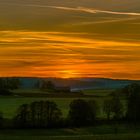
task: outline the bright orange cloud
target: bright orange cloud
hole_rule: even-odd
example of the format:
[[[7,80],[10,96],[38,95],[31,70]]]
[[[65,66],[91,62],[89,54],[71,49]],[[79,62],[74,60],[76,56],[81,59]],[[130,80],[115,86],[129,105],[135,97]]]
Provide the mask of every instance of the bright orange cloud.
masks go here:
[[[24,76],[47,77],[60,77],[64,78],[81,77],[102,77],[119,78],[136,79],[140,79],[140,47],[140,42],[131,40],[126,41],[114,40],[104,40],[100,38],[96,39],[86,37],[87,34],[81,36],[77,33],[53,32],[46,32],[12,31],[1,31],[0,34],[1,38],[0,39],[0,76]]]

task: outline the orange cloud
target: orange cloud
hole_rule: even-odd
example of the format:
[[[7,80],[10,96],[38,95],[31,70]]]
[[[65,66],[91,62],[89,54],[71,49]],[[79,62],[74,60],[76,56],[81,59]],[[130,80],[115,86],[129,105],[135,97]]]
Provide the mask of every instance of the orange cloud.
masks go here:
[[[120,78],[139,79],[140,63],[140,47],[140,42],[131,40],[126,41],[112,40],[104,40],[100,38],[97,39],[85,37],[78,34],[73,33],[57,32],[46,32],[12,31],[0,31],[0,68],[0,76],[25,76],[48,77],[61,77],[65,78],[76,77],[103,77]]]

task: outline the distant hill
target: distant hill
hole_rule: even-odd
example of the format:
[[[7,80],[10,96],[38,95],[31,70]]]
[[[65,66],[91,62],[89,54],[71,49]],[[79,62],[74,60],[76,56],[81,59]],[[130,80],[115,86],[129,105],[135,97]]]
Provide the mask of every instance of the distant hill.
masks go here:
[[[52,80],[56,85],[60,85],[69,86],[71,87],[71,90],[75,90],[90,89],[106,89],[119,88],[123,87],[132,83],[139,82],[140,82],[140,81],[132,80],[119,80],[115,79],[99,78],[84,78],[76,79],[72,78],[74,79],[52,79]]]
[[[46,78],[46,80],[51,81],[58,87],[65,86],[69,86],[73,91],[87,89],[106,89],[119,88],[123,87],[132,83],[136,83],[136,82],[140,83],[140,80],[122,80],[116,79],[100,78],[72,78],[68,79],[56,78]],[[21,82],[21,88],[26,88],[26,89],[30,88],[28,89],[34,88],[34,87],[37,82],[38,81],[44,79],[42,78],[28,78],[24,77],[26,78],[19,78]]]

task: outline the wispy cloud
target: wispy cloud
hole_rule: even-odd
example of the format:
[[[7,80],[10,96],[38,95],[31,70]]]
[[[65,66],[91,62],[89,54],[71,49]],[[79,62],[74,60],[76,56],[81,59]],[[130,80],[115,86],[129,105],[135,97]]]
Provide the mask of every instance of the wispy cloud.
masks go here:
[[[93,14],[98,13],[110,14],[119,15],[123,15],[136,16],[140,16],[140,13],[126,12],[121,12],[111,11],[101,10],[89,8],[83,7],[78,7],[74,8],[68,7],[52,6],[47,6],[47,7],[59,9],[71,11],[76,11],[85,12]]]
[[[110,23],[114,23],[128,21],[132,21],[138,18],[130,17],[128,18],[123,18],[109,19],[105,18],[107,19],[101,19],[98,21],[86,21],[74,23],[70,23],[71,26],[75,25],[73,26],[78,25],[76,26],[81,25],[85,25],[98,24]],[[133,24],[132,22],[131,24]]]
[[[50,5],[46,5],[30,4],[22,4],[10,3],[6,3],[4,4],[10,5],[14,5],[21,6],[30,7],[45,8],[50,8],[63,10],[70,11],[84,12],[93,14],[100,13],[106,14],[121,15],[136,16],[140,16],[140,13],[132,12],[126,12],[116,11],[104,10],[91,8],[83,7],[78,6],[80,7],[72,7],[60,6]]]
[[[19,30],[24,28],[16,28],[17,30],[8,30],[8,28],[5,24],[7,31],[0,31],[0,76],[36,76],[51,77],[49,76],[58,77],[84,77],[97,76],[118,78],[122,77],[126,78],[139,79],[140,77],[140,42],[139,37],[140,33],[138,24],[140,17],[140,13],[124,12],[120,12],[97,9],[84,7],[75,7],[53,6],[46,5],[24,4],[14,4],[6,3],[9,5],[13,5],[13,9],[16,6],[21,6],[21,11],[26,9],[27,6],[29,11],[22,14],[30,13],[30,17],[34,17],[31,21],[26,23],[36,27],[31,31],[31,27],[27,28],[25,26],[24,30]],[[48,13],[41,13],[45,11],[54,11],[59,14],[54,16],[55,20],[52,20],[52,16],[54,13],[48,16]],[[10,23],[8,17],[8,21],[7,25],[18,25],[19,22],[14,21],[11,16]],[[49,27],[45,30],[47,26],[47,22],[54,24],[53,27],[56,27],[50,29]],[[42,16],[38,18],[34,12],[29,13],[34,9],[36,14],[39,11]],[[43,32],[37,30],[37,26],[42,27]],[[26,17],[20,22],[25,23],[22,21],[28,21]],[[57,25],[58,18],[61,22],[59,26]],[[42,26],[40,23],[44,23],[44,26]],[[2,17],[0,21],[4,21]],[[39,21],[39,25],[37,22],[34,21]],[[11,24],[12,21],[15,24]],[[81,25],[87,25],[85,26],[79,26]],[[69,15],[68,18],[65,16]],[[23,24],[20,25],[23,27]],[[79,14],[72,14],[77,13]],[[121,15],[123,16],[116,16]],[[71,26],[76,25],[78,26]],[[15,16],[15,10],[14,13]]]

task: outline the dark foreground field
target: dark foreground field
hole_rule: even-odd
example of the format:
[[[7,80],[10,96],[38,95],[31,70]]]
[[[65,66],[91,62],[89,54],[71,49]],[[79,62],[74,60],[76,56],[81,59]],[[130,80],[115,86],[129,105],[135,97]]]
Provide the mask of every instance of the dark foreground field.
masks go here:
[[[107,134],[102,133],[105,129],[104,127],[100,127],[101,134],[95,132],[95,134],[93,133],[95,129],[96,128],[72,129],[68,129],[50,130],[43,130],[39,129],[33,130],[1,130],[0,133],[0,140],[139,140],[140,138],[140,133],[135,131],[135,132],[128,133],[130,132],[120,133],[117,134],[113,133],[112,134],[106,133]],[[104,129],[102,132],[101,129]],[[99,131],[98,128],[97,130]]]
[[[109,125],[102,125],[90,127],[77,128],[53,129],[1,129],[0,132],[0,140],[140,140],[140,126],[136,127],[137,126],[124,125],[126,124],[111,125],[107,124]],[[15,96],[10,96],[6,97],[2,96],[0,98],[0,111],[2,111],[5,118],[9,119],[13,118],[16,112],[17,108],[21,105],[25,103],[30,103],[34,101],[46,100],[50,100],[56,102],[59,107],[61,109],[64,116],[67,116],[70,102],[77,98],[78,97],[74,98],[73,95],[71,98],[66,96],[58,98],[44,96],[42,97],[38,97],[38,92],[34,91],[32,92],[28,92],[28,90],[25,94],[25,91],[21,92],[17,91]],[[110,98],[110,93],[114,90],[86,90],[88,91],[84,91],[84,95],[88,95],[86,98],[86,96],[83,97],[79,96],[79,98],[81,98],[85,100],[94,100],[99,104],[97,105],[101,105],[103,104],[103,100],[106,99]],[[99,118],[105,118],[105,113],[104,115],[101,109],[97,114]],[[124,102],[124,100],[122,97],[121,101]],[[91,98],[87,97],[90,96],[89,95],[93,97]],[[22,96],[26,94],[28,94],[26,96]]]
[[[112,135],[90,135],[84,136],[86,135],[82,136],[83,135],[75,136],[21,136],[23,137],[19,136],[5,136],[3,137],[2,135],[1,140],[139,140],[140,138],[140,134],[126,134],[116,135],[118,136],[114,135],[110,134]]]

